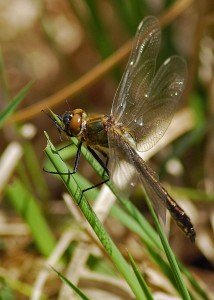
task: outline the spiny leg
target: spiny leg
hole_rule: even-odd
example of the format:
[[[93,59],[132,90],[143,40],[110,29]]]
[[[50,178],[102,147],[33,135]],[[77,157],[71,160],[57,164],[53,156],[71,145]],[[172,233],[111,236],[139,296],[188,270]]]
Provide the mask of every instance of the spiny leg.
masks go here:
[[[104,170],[107,174],[109,177],[109,171],[107,167],[108,161],[109,160],[107,155],[104,153],[103,152],[103,156],[106,157],[106,162],[104,163],[103,161],[95,151],[89,146],[87,147],[90,152],[92,155],[98,162],[103,168]]]
[[[73,172],[58,172],[45,170],[43,167],[43,171],[44,171],[51,174],[66,175],[72,175],[76,173],[77,173],[79,163],[81,152],[82,142],[80,142],[78,146],[78,147],[77,151],[74,165]],[[69,146],[64,146],[66,147],[61,148],[59,151],[67,147]]]
[[[89,146],[87,147],[89,151],[92,155],[98,162],[103,168],[104,169],[104,173],[105,171],[109,177],[109,171],[107,167],[108,161],[109,160],[107,156],[105,155],[107,159],[106,158],[106,163],[102,162],[104,161],[97,155],[97,153]],[[80,203],[84,193],[92,189],[102,185],[103,184],[109,181],[109,178],[106,179],[94,185],[83,190],[82,191],[82,195],[81,195],[79,203]]]

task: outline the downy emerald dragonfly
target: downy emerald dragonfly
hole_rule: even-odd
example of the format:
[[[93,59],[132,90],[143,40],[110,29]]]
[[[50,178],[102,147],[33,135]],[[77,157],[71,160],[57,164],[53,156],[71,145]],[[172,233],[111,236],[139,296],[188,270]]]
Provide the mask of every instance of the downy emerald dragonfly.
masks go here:
[[[136,182],[136,178],[140,180],[156,211],[164,221],[167,208],[171,215],[183,232],[194,242],[196,233],[190,219],[181,207],[172,198],[161,184],[156,174],[144,161],[138,154],[137,151],[146,151],[153,147],[162,137],[170,124],[180,98],[184,89],[187,75],[187,69],[185,61],[180,56],[172,56],[165,61],[156,73],[155,69],[157,57],[159,50],[161,38],[161,32],[159,21],[154,17],[150,16],[145,18],[140,24],[137,30],[131,54],[129,60],[113,101],[110,115],[102,115],[90,116],[82,109],[76,109],[65,112],[63,116],[56,115],[56,118],[51,117],[54,121],[59,131],[65,132],[67,136],[77,138],[79,142],[73,175],[76,172],[79,160],[82,143],[86,145],[88,149],[93,155],[104,167],[110,175],[110,179],[117,188],[124,190],[121,185],[122,179],[127,179],[131,186]],[[104,165],[97,153],[101,154],[109,160],[108,166]],[[134,177],[130,183],[129,174],[135,174],[135,179]],[[129,190],[131,187],[127,184],[125,190]]]

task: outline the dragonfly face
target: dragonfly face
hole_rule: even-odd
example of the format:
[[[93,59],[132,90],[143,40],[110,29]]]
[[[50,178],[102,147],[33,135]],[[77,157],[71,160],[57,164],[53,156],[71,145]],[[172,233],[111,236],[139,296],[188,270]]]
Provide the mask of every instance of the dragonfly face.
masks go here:
[[[75,109],[75,110],[67,112],[65,112],[65,113],[62,117],[58,116],[59,120],[61,121],[61,125],[58,124],[59,128],[63,131],[69,136],[72,137],[76,137],[81,136],[82,133],[84,129],[86,121],[86,113],[81,109]]]
[[[76,109],[70,112],[66,112],[62,117],[58,116],[60,124],[55,120],[58,129],[64,131],[69,137],[77,137],[81,143],[85,142],[88,147],[97,150],[103,154],[109,153],[109,162],[110,178],[115,185],[120,188],[122,179],[126,179],[127,190],[129,190],[130,174],[134,174],[139,179],[153,204],[156,211],[163,220],[165,220],[165,212],[167,208],[178,225],[191,240],[195,239],[195,230],[189,218],[185,213],[161,185],[156,174],[149,168],[136,151],[146,151],[155,145],[163,136],[171,121],[182,93],[184,89],[187,75],[187,70],[185,61],[180,56],[173,56],[166,60],[157,72],[155,73],[156,61],[160,45],[161,33],[159,22],[155,17],[147,17],[139,25],[135,38],[132,51],[125,71],[116,93],[113,103],[110,115],[103,115],[92,117],[88,116],[82,109]]]

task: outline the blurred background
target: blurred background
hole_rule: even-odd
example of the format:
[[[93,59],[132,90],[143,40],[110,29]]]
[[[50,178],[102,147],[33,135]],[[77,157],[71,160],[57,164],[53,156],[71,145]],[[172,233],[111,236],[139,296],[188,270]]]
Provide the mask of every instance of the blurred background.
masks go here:
[[[214,222],[214,139],[213,130],[214,100],[214,5],[212,0],[200,1],[187,0],[173,1],[119,0],[115,1],[75,0],[55,0],[49,1],[11,0],[0,2],[0,108],[2,112],[11,99],[29,82],[33,80],[33,85],[16,111],[7,121],[1,130],[0,155],[0,181],[0,199],[1,203],[0,220],[0,249],[1,255],[0,278],[0,294],[9,297],[1,299],[28,299],[31,295],[34,283],[45,259],[50,253],[56,241],[71,221],[71,217],[62,199],[62,194],[65,190],[64,185],[55,177],[42,171],[46,159],[43,150],[47,144],[43,131],[47,131],[54,144],[60,148],[61,143],[59,134],[51,120],[42,111],[48,107],[60,115],[71,108],[82,108],[91,113],[109,113],[115,92],[123,73],[130,51],[131,41],[141,20],[148,15],[154,15],[160,18],[163,27],[161,48],[158,60],[158,67],[170,55],[177,54],[185,58],[188,65],[188,80],[185,92],[181,100],[179,111],[189,112],[190,125],[180,124],[182,133],[174,142],[163,149],[153,157],[150,163],[158,173],[162,182],[166,184],[191,215],[197,231],[197,240],[195,245],[186,246],[185,237],[172,226],[169,238],[173,249],[178,256],[202,281],[207,290],[213,292],[214,280],[213,268],[214,264],[214,240],[213,236]],[[111,232],[111,218],[106,226],[113,238],[126,247],[135,238],[115,221],[118,231]],[[95,184],[98,180],[93,171],[83,160],[79,171]],[[53,282],[47,283],[45,290],[47,299],[57,299],[57,287],[54,276]],[[147,215],[140,188],[137,187],[132,197],[138,207]],[[32,214],[26,216],[21,209],[23,195],[32,202]],[[136,245],[134,256],[140,263],[143,259],[140,247]],[[46,246],[43,239],[48,241]]]

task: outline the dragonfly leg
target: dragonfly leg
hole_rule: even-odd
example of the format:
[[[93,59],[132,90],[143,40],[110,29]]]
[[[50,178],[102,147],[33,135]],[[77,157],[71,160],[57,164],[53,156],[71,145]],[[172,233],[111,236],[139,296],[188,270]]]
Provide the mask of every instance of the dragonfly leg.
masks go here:
[[[90,152],[93,156],[99,163],[103,168],[104,170],[107,174],[109,177],[109,171],[107,167],[108,162],[109,160],[108,156],[104,153],[102,153],[105,158],[106,158],[106,162],[104,163],[103,161],[93,149],[89,146],[87,147]]]
[[[59,149],[57,149],[58,152],[64,150],[66,148],[71,146],[72,144],[73,146],[73,143],[69,143],[71,144],[66,145]]]
[[[97,155],[97,153],[89,146],[87,147],[90,152],[93,156],[100,164],[103,167],[104,171],[105,172],[106,172],[109,177],[109,171],[107,167],[107,166],[109,159],[107,155],[103,153],[103,157],[104,156],[106,157],[106,161],[104,164],[103,160]],[[82,192],[78,205],[80,204],[83,196],[85,192],[86,192],[103,184],[109,181],[109,178],[106,179],[98,183],[83,190],[82,191]]]
[[[107,178],[107,179],[94,185],[87,188],[83,190],[82,191],[80,199],[78,203],[78,205],[80,205],[82,198],[85,192],[86,192],[103,184],[109,181],[109,178]]]
[[[76,173],[78,168],[81,152],[82,142],[80,142],[78,146],[78,147],[77,151],[74,165],[73,172],[61,172],[49,171],[43,168],[43,171],[51,174],[67,175],[72,175]],[[66,145],[66,146],[58,150],[59,151],[71,145]]]
[[[72,175],[76,173],[77,173],[79,162],[80,160],[82,143],[81,141],[78,146],[74,165],[73,172],[62,172],[48,171],[43,168],[43,171],[47,172],[47,173],[63,175]],[[100,164],[103,168],[104,170],[105,171],[109,177],[109,171],[107,167],[108,162],[108,158],[106,154],[103,153],[103,154],[106,158],[106,162],[104,163],[103,161],[97,154],[89,145],[88,148],[89,151],[93,156]],[[84,193],[105,183],[109,181],[109,178],[106,179],[98,183],[83,190],[82,191],[80,199],[78,205],[80,204]],[[59,150],[59,151],[67,147],[67,146],[64,147]]]
[[[78,146],[77,152],[76,155],[75,162],[72,174],[75,174],[77,171],[79,163],[81,152],[82,142],[80,142]]]

